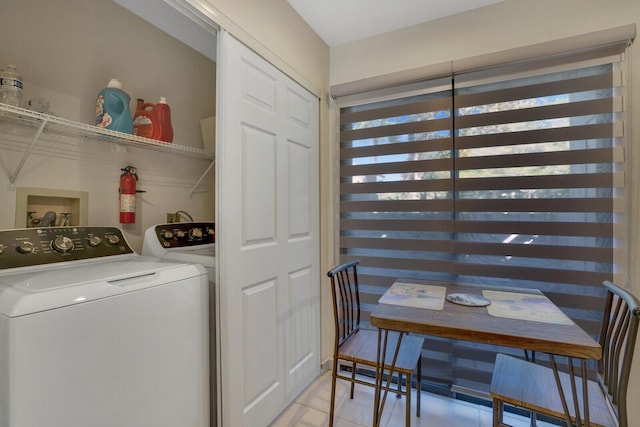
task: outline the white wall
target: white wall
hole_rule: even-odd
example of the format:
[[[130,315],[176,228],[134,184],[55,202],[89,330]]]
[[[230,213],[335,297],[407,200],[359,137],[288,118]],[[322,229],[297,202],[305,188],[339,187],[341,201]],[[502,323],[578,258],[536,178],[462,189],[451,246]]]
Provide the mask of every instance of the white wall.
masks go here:
[[[61,117],[87,124],[95,123],[95,100],[98,93],[113,77],[120,79],[132,99],[130,108],[135,109],[135,99],[139,97],[156,103],[160,96],[166,97],[171,107],[174,132],[174,144],[203,147],[199,119],[215,115],[215,63],[132,14],[110,0],[71,1],[3,0],[0,6],[0,16],[7,17],[0,28],[0,67],[10,63],[17,66],[24,80],[24,101],[41,96],[49,100],[52,110]],[[166,222],[166,213],[183,209],[199,220],[214,220],[214,174],[210,172],[192,196],[189,192],[210,162],[192,158],[82,139],[60,138],[45,134],[28,160],[16,182],[18,186],[84,191],[89,193],[89,225],[118,225],[118,188],[120,169],[130,164],[138,167],[139,188],[147,191],[138,196],[137,224],[122,227],[135,249],[140,251],[144,230],[150,225]],[[19,144],[16,135],[21,133],[29,137],[32,133],[0,121],[0,224],[0,228],[14,228],[15,192],[8,189],[8,177],[15,169],[25,147]]]
[[[265,55],[259,48],[267,50],[270,54],[267,58],[284,72],[296,80],[306,80],[299,82],[304,85],[308,82],[318,90],[320,96],[325,97],[328,90],[329,74],[329,48],[301,18],[293,8],[284,0],[205,0],[216,9],[216,19],[219,24],[225,27],[246,44],[257,50],[259,54]],[[253,40],[249,40],[242,34],[236,34],[236,28],[244,33]],[[198,0],[188,0],[194,3]]]
[[[589,33],[635,23],[640,32],[640,3],[636,0],[513,0],[507,0],[484,8],[336,47],[331,49],[331,85],[343,84],[359,80],[478,56]],[[631,102],[637,105],[629,114],[631,125],[631,144],[626,156],[630,161],[630,179],[632,200],[630,216],[631,220],[630,240],[631,244],[630,260],[636,260],[640,253],[639,240],[640,198],[638,192],[640,181],[640,121],[640,42],[636,41],[631,48],[632,73],[629,84],[631,88]],[[640,341],[631,378],[628,402],[640,402]],[[636,262],[630,262],[631,291],[640,298],[640,265]],[[640,419],[640,406],[630,404],[629,419]]]
[[[638,22],[640,14],[640,7],[636,0],[613,0],[606,2],[598,0],[505,0],[505,1],[472,11],[335,47],[331,49],[330,73],[331,85],[335,85],[375,76],[498,52]]]

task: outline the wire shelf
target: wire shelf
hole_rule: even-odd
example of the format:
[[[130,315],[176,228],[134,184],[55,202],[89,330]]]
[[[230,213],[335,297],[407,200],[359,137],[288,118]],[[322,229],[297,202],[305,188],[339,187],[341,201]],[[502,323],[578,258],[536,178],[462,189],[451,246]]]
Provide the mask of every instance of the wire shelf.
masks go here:
[[[110,130],[65,119],[59,117],[36,112],[22,108],[0,103],[0,120],[38,129],[45,122],[43,132],[74,137],[80,137],[101,140],[127,146],[134,146],[174,153],[211,160],[215,158],[214,154],[198,148],[159,141],[125,133]]]
[[[212,169],[215,163],[215,154],[193,147],[164,142],[106,129],[36,112],[22,108],[0,103],[0,121],[19,125],[28,128],[34,128],[33,138],[23,154],[14,171],[9,177],[9,190],[15,190],[16,181],[26,161],[42,134],[47,133],[84,139],[100,140],[115,143],[121,145],[138,147],[183,155],[211,161],[209,166],[197,181],[189,194],[192,194],[208,172]]]

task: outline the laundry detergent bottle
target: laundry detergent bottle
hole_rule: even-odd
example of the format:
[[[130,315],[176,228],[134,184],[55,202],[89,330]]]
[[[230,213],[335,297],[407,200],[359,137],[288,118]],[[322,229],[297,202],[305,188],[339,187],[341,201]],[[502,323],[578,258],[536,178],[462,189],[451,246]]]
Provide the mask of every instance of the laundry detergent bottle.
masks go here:
[[[160,97],[159,101],[155,107],[156,111],[156,115],[159,126],[154,129],[154,139],[166,142],[173,142],[173,132],[171,120],[171,113],[170,108],[166,101],[166,98]]]
[[[165,142],[173,142],[173,131],[171,121],[171,115],[170,108],[163,96],[157,104],[145,103],[143,99],[138,99],[136,112],[133,121],[133,134],[139,136]]]
[[[96,126],[120,132],[131,134],[133,131],[133,121],[129,105],[130,97],[122,88],[122,83],[116,79],[111,79],[106,88],[99,92],[96,102]]]
[[[153,132],[153,104],[144,102],[144,99],[138,97],[136,107],[136,111],[133,118],[133,133],[134,135],[146,138],[152,138]]]

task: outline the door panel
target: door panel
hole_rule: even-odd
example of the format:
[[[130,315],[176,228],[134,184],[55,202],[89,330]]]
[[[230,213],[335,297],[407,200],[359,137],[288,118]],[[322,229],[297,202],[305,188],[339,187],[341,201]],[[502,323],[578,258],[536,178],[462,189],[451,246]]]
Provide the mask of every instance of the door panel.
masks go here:
[[[319,245],[318,228],[319,214],[318,194],[319,190],[318,109],[318,100],[289,79],[284,95],[287,101],[286,132],[287,137],[286,150],[288,180],[282,187],[287,189],[287,244],[284,248],[286,252],[284,259],[289,277],[289,315],[285,324],[286,349],[285,392],[289,398],[295,398],[319,373],[320,362],[319,347],[319,334],[320,328],[319,317]]]
[[[244,172],[241,176],[241,185],[239,195],[242,199],[241,219],[243,226],[243,245],[249,245],[267,242],[274,242],[276,238],[276,184],[275,179],[276,169],[276,148],[277,142],[276,135],[266,129],[260,129],[243,123],[241,136],[242,152],[242,162],[240,167]]]
[[[217,150],[217,238],[220,281],[222,416],[224,426],[265,426],[275,419],[320,372],[318,191],[318,100],[284,74],[225,32],[221,31],[219,70],[219,115],[221,126]]]
[[[273,343],[277,341],[276,294],[276,282],[271,280],[266,282],[247,287],[242,291],[243,297],[244,327],[243,334],[243,339],[246,343],[245,348],[249,349],[243,355],[245,377],[251,380],[245,382],[245,394],[244,398],[245,406],[250,406],[258,402],[275,387],[279,386],[278,371],[277,350]]]
[[[311,238],[311,226],[310,221],[312,218],[309,211],[310,205],[310,196],[309,192],[310,184],[310,179],[308,172],[311,166],[311,150],[307,147],[297,142],[289,141],[288,166],[290,177],[288,184],[290,197],[289,202],[289,239]]]

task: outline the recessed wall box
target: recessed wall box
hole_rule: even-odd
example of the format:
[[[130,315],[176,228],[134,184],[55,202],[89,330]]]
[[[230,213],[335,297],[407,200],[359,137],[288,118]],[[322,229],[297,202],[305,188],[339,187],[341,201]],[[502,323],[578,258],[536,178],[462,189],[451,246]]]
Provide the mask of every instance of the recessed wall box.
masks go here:
[[[71,225],[86,226],[88,219],[88,193],[81,191],[27,187],[17,187],[16,192],[16,207],[15,228],[30,228],[34,227]],[[51,223],[53,219],[53,213],[55,213],[55,221]]]

